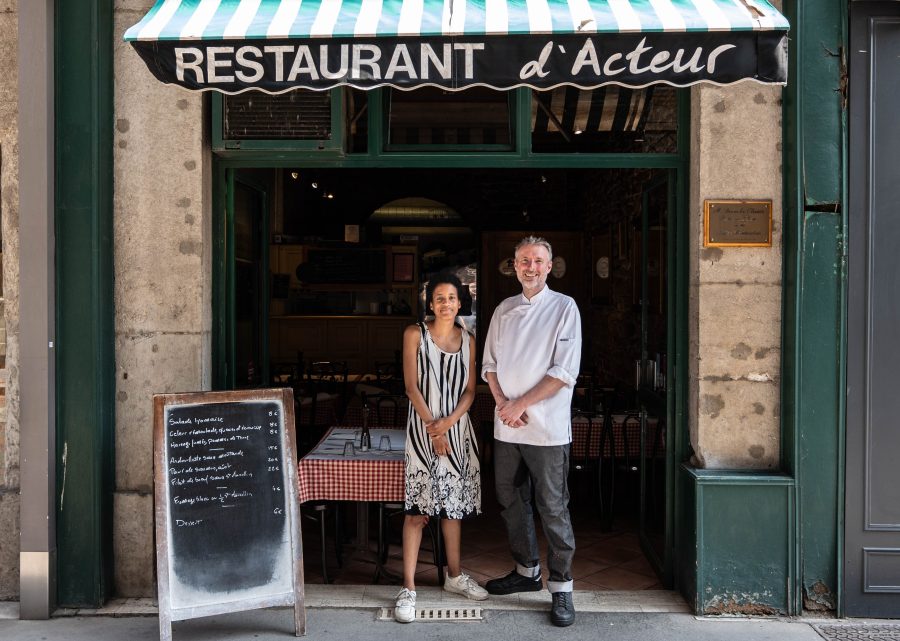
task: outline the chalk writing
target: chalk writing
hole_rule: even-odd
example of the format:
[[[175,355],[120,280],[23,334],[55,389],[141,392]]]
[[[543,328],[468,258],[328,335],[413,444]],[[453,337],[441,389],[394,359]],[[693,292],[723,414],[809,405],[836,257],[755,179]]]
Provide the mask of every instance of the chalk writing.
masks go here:
[[[272,541],[282,542],[286,508],[283,473],[284,462],[281,446],[282,417],[278,403],[262,402],[207,404],[169,408],[165,421],[166,443],[166,481],[170,489],[171,535],[176,548],[182,550],[176,557],[176,569],[182,556],[186,573],[205,576],[193,566],[202,566],[203,550],[212,547],[220,549],[239,548],[239,542],[270,533]],[[186,575],[187,582],[201,580]]]

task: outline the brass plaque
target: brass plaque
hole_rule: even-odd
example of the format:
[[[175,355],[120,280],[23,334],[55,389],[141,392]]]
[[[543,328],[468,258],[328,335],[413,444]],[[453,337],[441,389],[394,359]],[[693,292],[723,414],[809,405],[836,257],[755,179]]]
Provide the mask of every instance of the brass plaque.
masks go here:
[[[720,247],[725,246],[768,247],[772,246],[772,200],[705,200],[704,205],[704,246]]]

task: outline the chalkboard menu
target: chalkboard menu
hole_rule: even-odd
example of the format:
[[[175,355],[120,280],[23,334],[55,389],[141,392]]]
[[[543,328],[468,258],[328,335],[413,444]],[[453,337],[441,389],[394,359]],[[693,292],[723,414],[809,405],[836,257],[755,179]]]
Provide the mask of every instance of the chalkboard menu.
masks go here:
[[[307,260],[296,267],[296,276],[300,282],[312,284],[384,283],[386,279],[386,250],[382,248],[351,248],[310,248],[307,253]]]
[[[294,605],[297,636],[305,632],[302,591],[303,575],[299,519],[297,513],[293,402],[291,389],[276,389],[160,395],[154,396],[157,560],[161,639],[171,639],[171,621],[228,612],[281,605]]]

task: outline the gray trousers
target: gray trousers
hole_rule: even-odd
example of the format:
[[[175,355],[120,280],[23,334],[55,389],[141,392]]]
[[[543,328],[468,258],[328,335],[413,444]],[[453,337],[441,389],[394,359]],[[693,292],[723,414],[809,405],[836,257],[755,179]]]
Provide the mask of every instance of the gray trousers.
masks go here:
[[[535,532],[533,505],[537,508],[548,544],[549,592],[572,591],[571,567],[575,549],[575,542],[568,508],[569,496],[567,483],[570,445],[548,446],[526,445],[495,441],[494,446],[495,481],[497,498],[502,509],[501,513],[505,523],[512,555],[517,564],[525,568],[534,568],[540,564],[540,555]],[[532,502],[532,488],[535,496]]]

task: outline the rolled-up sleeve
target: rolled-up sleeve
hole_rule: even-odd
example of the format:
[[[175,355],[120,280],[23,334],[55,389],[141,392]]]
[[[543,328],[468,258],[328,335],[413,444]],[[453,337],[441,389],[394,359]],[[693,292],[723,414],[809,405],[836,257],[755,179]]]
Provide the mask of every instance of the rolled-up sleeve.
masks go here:
[[[482,366],[481,375],[483,380],[487,381],[487,372],[497,372],[498,344],[498,336],[501,312],[499,307],[494,311],[485,340],[484,348],[482,358]]]
[[[560,380],[568,387],[574,387],[580,370],[581,347],[582,343],[580,315],[576,304],[572,300],[564,310],[557,335],[552,365],[548,371],[547,375]]]

